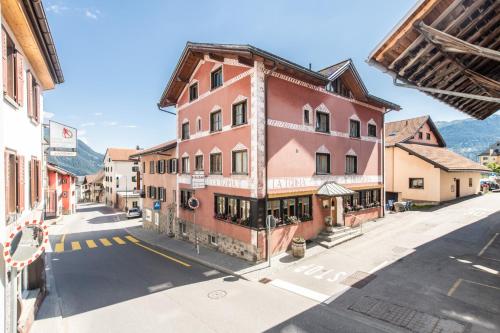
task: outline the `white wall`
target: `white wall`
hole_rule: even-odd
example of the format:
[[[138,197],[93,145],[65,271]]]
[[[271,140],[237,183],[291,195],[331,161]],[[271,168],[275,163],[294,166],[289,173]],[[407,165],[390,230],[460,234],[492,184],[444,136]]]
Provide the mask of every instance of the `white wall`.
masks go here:
[[[139,164],[135,164],[131,161],[108,161],[108,155],[105,156],[104,168],[112,168],[112,171],[105,172],[103,183],[105,198],[107,198],[108,204],[112,201],[114,205],[116,202],[116,193],[124,190],[132,191],[136,189],[137,183],[132,181],[132,177],[137,176],[137,173],[132,171],[132,168],[135,166],[139,167]],[[110,193],[106,192],[106,186],[111,187],[113,192],[114,193]],[[116,184],[117,186],[116,178],[119,174],[122,176],[118,182],[119,186],[117,189]],[[111,177],[111,181],[106,183],[106,176]]]

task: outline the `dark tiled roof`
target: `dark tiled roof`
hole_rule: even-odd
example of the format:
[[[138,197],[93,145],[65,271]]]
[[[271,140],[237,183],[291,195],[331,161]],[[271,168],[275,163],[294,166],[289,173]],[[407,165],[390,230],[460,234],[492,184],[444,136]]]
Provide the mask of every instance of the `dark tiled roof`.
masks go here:
[[[122,148],[108,148],[106,154],[104,155],[108,155],[111,159],[113,161],[128,161],[131,155],[136,153],[140,151],[136,149]]]
[[[165,142],[155,146],[141,150],[136,153],[132,155],[129,156],[133,158],[134,158],[145,155],[163,151],[171,149],[176,147],[177,145],[177,140],[171,140],[166,142]]]
[[[415,118],[409,119],[399,121],[389,122],[385,124],[385,146],[392,146],[397,143],[406,141],[407,140],[413,138],[420,128],[429,120],[429,116],[423,116]]]
[[[333,74],[335,73],[344,66],[351,62],[350,58],[345,60],[338,63],[325,68],[318,71],[321,74],[327,77],[329,77]]]

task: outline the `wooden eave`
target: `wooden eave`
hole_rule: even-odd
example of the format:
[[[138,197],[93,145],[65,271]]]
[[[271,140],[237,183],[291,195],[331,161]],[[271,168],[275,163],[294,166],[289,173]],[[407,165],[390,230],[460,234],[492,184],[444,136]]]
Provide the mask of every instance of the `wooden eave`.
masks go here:
[[[493,60],[499,55],[500,43],[500,2],[493,0],[423,0],[418,3],[403,20],[371,54],[368,61],[388,73],[395,79],[417,88],[427,88],[477,96],[459,96],[435,92],[423,91],[427,94],[477,119],[485,119],[498,110],[500,106],[497,100],[500,95],[500,73],[498,61]],[[482,55],[456,44],[457,39],[477,49],[489,50]],[[433,31],[442,34],[446,40],[444,45],[437,34],[432,36]]]

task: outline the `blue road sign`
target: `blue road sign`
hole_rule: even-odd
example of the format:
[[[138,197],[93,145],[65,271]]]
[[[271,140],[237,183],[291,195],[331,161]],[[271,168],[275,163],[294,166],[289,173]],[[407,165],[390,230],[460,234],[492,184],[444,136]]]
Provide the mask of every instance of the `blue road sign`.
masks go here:
[[[161,202],[159,201],[155,201],[154,204],[153,209],[156,210],[160,210],[161,208]]]

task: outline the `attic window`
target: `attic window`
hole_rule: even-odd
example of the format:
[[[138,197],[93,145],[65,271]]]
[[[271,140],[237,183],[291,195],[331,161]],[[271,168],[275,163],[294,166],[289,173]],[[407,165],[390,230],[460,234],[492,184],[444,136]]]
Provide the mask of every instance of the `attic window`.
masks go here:
[[[337,78],[337,79],[327,84],[326,89],[328,91],[338,94],[347,98],[353,98],[353,95],[351,91],[345,86],[340,78]]]

